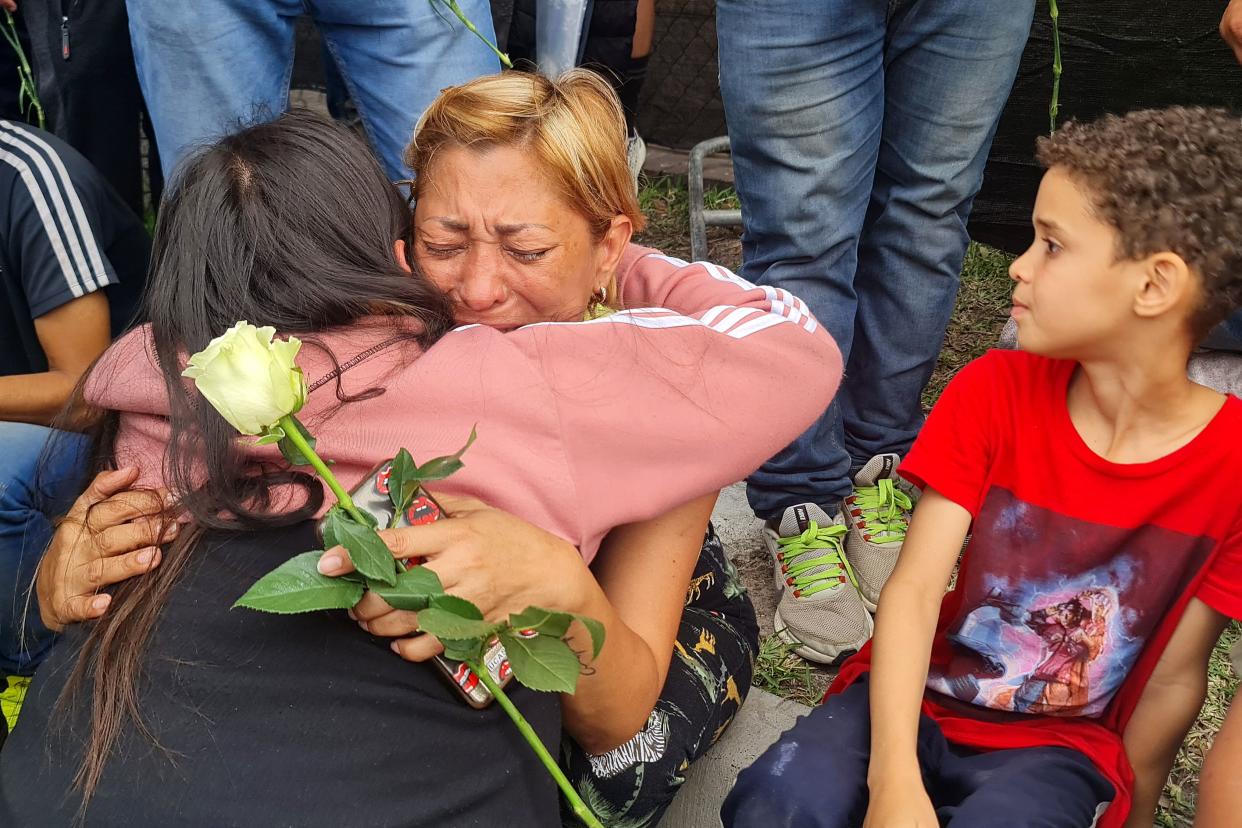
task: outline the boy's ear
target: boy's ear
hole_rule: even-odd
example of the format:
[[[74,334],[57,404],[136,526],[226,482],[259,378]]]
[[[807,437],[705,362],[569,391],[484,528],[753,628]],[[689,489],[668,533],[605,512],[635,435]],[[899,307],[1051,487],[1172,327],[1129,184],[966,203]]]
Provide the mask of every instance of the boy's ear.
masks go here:
[[[1154,318],[1164,314],[1188,301],[1197,291],[1197,284],[1194,274],[1181,256],[1170,251],[1153,254],[1147,258],[1143,268],[1143,279],[1135,298],[1134,310],[1141,318]]]

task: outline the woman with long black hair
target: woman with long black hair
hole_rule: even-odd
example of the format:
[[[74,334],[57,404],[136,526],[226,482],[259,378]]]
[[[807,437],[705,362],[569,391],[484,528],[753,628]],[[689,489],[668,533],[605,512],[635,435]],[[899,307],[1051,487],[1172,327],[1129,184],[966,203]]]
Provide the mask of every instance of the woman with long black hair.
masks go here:
[[[616,528],[639,524],[702,502],[793,438],[825,404],[840,377],[840,354],[813,320],[795,318],[769,294],[704,266],[688,266],[627,245],[631,221],[622,211],[602,229],[565,220],[567,285],[581,281],[583,303],[600,289],[625,310],[585,324],[522,325],[511,330],[475,325],[444,333],[450,318],[437,288],[408,271],[411,236],[407,207],[357,140],[316,117],[289,116],[220,141],[184,168],[160,216],[148,311],[151,324],[117,344],[91,373],[85,395],[106,411],[100,465],[138,463],[146,485],[168,484],[188,522],[153,573],[119,586],[103,619],[72,631],[39,676],[0,766],[0,813],[7,824],[62,824],[82,812],[88,824],[475,824],[546,825],[556,821],[555,791],[497,710],[473,711],[449,696],[428,671],[409,667],[337,612],[294,618],[225,611],[252,581],[283,560],[316,544],[309,519],[325,509],[321,484],[288,468],[272,449],[245,445],[179,378],[185,358],[240,318],[307,341],[301,362],[313,389],[301,414],[347,486],[403,444],[425,457],[454,450],[476,421],[480,435],[462,470],[436,492],[477,497],[532,522],[524,525],[494,509],[473,508],[514,534],[503,561],[480,561],[480,571],[506,570],[486,596],[466,594],[496,615],[534,604],[583,612],[605,622],[609,640],[571,704],[584,741],[614,739],[646,701],[618,700],[607,685],[633,674],[649,685],[654,635],[635,630],[588,565]],[[696,538],[688,555],[649,547],[643,565],[653,590],[683,588],[698,555]],[[557,740],[558,700],[518,691],[515,698],[546,742]],[[778,361],[792,393],[774,408],[762,386]]]

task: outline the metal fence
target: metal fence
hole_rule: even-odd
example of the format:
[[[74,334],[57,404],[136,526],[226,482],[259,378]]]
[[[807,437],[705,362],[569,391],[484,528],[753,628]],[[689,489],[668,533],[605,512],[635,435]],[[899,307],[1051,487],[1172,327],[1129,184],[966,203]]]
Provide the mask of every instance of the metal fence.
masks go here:
[[[661,0],[658,4],[653,50],[639,106],[639,131],[648,142],[687,150],[701,140],[726,134],[725,119],[719,92],[714,0]]]

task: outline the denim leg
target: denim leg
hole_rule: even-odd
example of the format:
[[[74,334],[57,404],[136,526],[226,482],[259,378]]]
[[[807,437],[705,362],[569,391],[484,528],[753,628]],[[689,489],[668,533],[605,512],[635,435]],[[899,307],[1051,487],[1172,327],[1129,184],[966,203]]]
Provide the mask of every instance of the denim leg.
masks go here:
[[[868,681],[862,680],[828,699],[801,719],[750,766],[742,770],[722,807],[721,817],[724,828],[845,828],[862,824],[868,800],[866,779],[870,755],[870,725]]]
[[[853,336],[856,297],[854,286],[858,242],[871,190],[883,119],[883,54],[888,0],[718,0],[717,27],[721,55],[721,91],[730,133],[733,162],[744,222],[742,275],[753,282],[786,289],[803,299],[848,357]],[[844,449],[839,411],[830,408],[829,413],[748,479],[750,505],[762,518],[778,515],[788,506],[809,500],[835,512],[840,498],[848,494],[850,458]]]
[[[412,175],[401,159],[421,115],[441,90],[499,70],[499,62],[489,48],[440,5],[418,0],[312,0],[308,4],[317,25],[344,78],[375,151],[392,180],[405,179]],[[459,0],[460,9],[486,34],[492,30],[490,7],[486,0]]]
[[[194,0],[185,3],[166,0],[126,0],[135,61],[142,90],[154,125],[164,176],[168,178],[180,160],[196,148],[236,130],[242,125],[275,117],[286,110],[293,57],[294,20],[303,10],[302,0]]]
[[[1210,332],[1202,344],[1205,348],[1235,352],[1242,352],[1242,311],[1238,311]]]
[[[51,646],[55,636],[39,621],[38,608],[32,599],[28,614],[26,596],[33,583],[37,564],[52,535],[52,519],[66,511],[81,488],[86,462],[87,441],[84,436],[33,425],[0,421],[0,673],[31,674]]]
[[[1029,34],[1034,0],[906,0],[895,5],[885,55],[884,127],[870,204],[860,242],[855,287],[858,296],[853,344],[846,363],[846,392],[840,395],[846,447],[857,469],[876,453],[907,452],[923,420],[920,398],[935,364],[953,308],[968,238],[966,226],[971,204],[981,184],[990,145]]]
[[[1064,747],[1041,747],[976,753],[952,750],[942,759],[933,780],[933,803],[942,824],[955,828],[987,828],[998,824],[997,814],[1005,814],[1003,824],[1017,828],[1080,828],[1091,825],[1099,807],[1113,799],[1115,791],[1083,753]]]

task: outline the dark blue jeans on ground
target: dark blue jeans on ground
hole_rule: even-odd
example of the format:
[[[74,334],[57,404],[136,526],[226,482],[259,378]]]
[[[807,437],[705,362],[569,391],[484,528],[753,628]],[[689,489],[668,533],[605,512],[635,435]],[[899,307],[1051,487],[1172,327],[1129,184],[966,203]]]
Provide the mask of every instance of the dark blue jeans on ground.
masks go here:
[[[442,89],[500,69],[491,50],[439,4],[421,0],[198,0],[189,3],[164,0],[126,0],[138,75],[154,126],[166,177],[190,150],[236,130],[241,124],[278,115],[286,110],[294,55],[295,19],[305,11],[311,15],[347,86],[374,149],[392,180],[410,177],[401,157],[419,117]],[[490,5],[484,0],[459,0],[460,9],[485,33],[491,29]]]
[[[751,766],[743,770],[721,809],[724,828],[851,828],[863,824],[868,802],[867,774],[870,755],[870,718],[867,680],[860,680],[801,719]],[[941,824],[957,828],[1026,828],[1088,828],[1102,806],[1114,797],[1114,789],[1083,754],[1067,748],[1050,747],[974,752],[949,744],[933,719],[920,717],[917,751],[924,782]]]
[[[88,444],[84,436],[33,425],[0,421],[0,674],[31,675],[56,638],[40,621],[37,604],[31,599],[27,613],[27,595],[33,583],[38,562],[52,535],[54,518],[65,512],[82,488]]]
[[[1034,0],[717,0],[721,87],[744,222],[742,275],[751,281],[786,289],[803,299],[840,345],[846,360],[845,381],[837,398],[820,421],[751,477],[747,494],[757,514],[768,518],[799,502],[814,502],[834,512],[851,488],[851,474],[876,453],[907,451],[922,422],[920,396],[933,368],[954,303],[968,237],[966,223],[1002,108],[1009,94],[1033,16]]]

